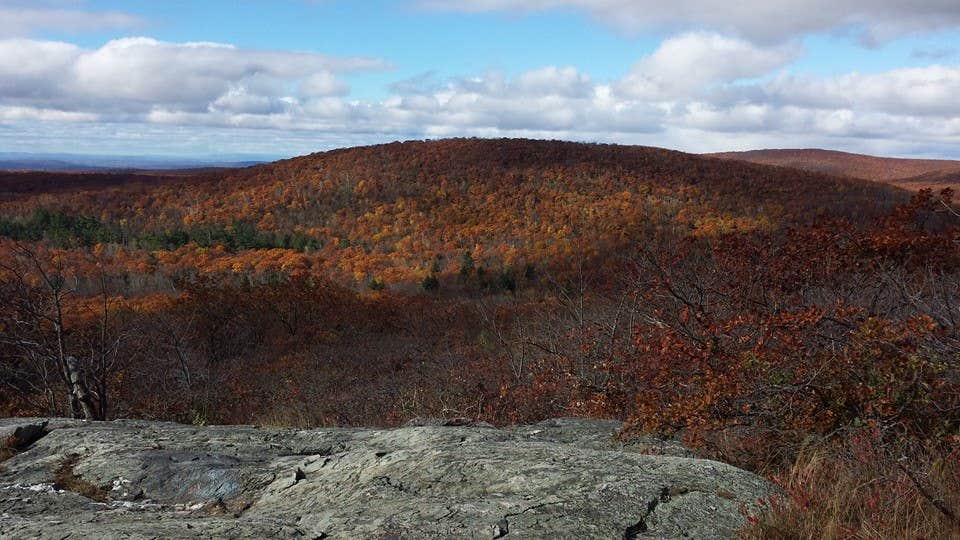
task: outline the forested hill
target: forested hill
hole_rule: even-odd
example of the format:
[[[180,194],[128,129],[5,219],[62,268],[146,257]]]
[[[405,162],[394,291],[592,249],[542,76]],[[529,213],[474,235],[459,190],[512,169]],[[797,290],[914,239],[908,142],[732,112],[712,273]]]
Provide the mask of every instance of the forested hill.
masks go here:
[[[960,184],[960,161],[925,159],[909,159],[881,157],[818,149],[783,149],[781,150],[761,150],[712,154],[715,157],[788,167],[824,173],[864,179],[891,184],[908,190],[952,188],[956,189]]]
[[[407,281],[456,272],[465,254],[481,265],[501,271],[518,271],[530,267],[555,267],[575,258],[604,260],[658,231],[673,229],[701,236],[733,231],[769,231],[828,217],[845,217],[857,222],[867,221],[907,195],[878,184],[814,173],[704,157],[658,148],[528,140],[453,139],[427,142],[408,142],[330,151],[253,167],[160,182],[31,193],[0,204],[0,233],[34,241],[45,235],[62,244],[119,244],[152,252],[141,260],[154,268],[164,252],[176,252],[192,272],[197,266],[193,245],[235,253],[251,249],[283,249],[300,255],[274,255],[267,267],[280,266],[325,274],[360,283],[372,280]],[[229,261],[228,267],[251,268],[259,262],[207,254],[203,261]],[[50,231],[60,222],[83,230]]]

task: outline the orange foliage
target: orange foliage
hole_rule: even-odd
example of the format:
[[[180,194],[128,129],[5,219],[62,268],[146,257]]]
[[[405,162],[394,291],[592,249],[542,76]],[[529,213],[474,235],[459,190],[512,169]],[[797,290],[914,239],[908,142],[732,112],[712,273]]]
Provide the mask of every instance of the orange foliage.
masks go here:
[[[376,277],[391,283],[420,281],[431,272],[432,261],[441,260],[440,274],[450,276],[457,273],[456,262],[464,252],[473,252],[479,266],[495,271],[520,269],[529,264],[556,272],[570,272],[582,258],[606,264],[631,246],[648,239],[652,231],[670,228],[706,235],[737,231],[769,231],[793,222],[843,214],[854,219],[877,215],[879,199],[900,197],[868,183],[731,162],[720,165],[715,160],[654,148],[517,140],[450,140],[431,142],[409,142],[328,152],[246,169],[157,183],[148,189],[144,184],[24,195],[0,207],[0,215],[24,218],[39,207],[75,215],[90,215],[121,229],[128,238],[201,226],[218,226],[229,230],[238,221],[252,224],[259,231],[270,234],[301,233],[317,239],[322,247],[303,254],[254,251],[233,254],[215,246],[203,250],[190,244],[144,253],[133,240],[110,250],[118,268],[145,276],[155,271],[172,278],[209,274],[227,277],[240,273],[259,279],[296,273],[362,284]]]

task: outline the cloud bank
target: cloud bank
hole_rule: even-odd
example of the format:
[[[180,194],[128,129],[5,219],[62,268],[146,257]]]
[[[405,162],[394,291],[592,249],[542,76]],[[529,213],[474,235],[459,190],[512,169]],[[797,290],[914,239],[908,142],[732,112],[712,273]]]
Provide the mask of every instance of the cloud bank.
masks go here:
[[[215,43],[169,43],[147,38],[125,38],[111,41],[97,50],[87,50],[67,43],[21,39],[0,40],[0,97],[5,105],[75,112],[87,112],[119,117],[161,110],[199,112],[219,110],[240,113],[265,114],[284,109],[286,99],[289,84],[300,84],[303,94],[309,98],[344,94],[349,88],[336,78],[336,74],[384,69],[386,64],[376,59],[334,57],[302,52],[246,50]]]
[[[145,147],[156,144],[174,151],[187,141],[195,147],[219,144],[224,152],[240,152],[259,145],[260,153],[289,154],[335,146],[408,138],[451,136],[522,136],[648,144],[700,151],[782,146],[823,146],[881,153],[955,153],[960,133],[960,66],[941,64],[868,73],[821,76],[792,72],[789,67],[805,54],[801,40],[783,37],[813,31],[837,31],[851,25],[875,37],[956,24],[960,2],[928,0],[913,4],[914,14],[902,13],[902,2],[841,0],[808,2],[799,20],[765,11],[791,13],[799,2],[776,0],[742,9],[738,2],[720,9],[706,0],[678,0],[655,10],[647,0],[465,0],[455,3],[429,0],[433,8],[485,11],[579,8],[636,30],[652,24],[725,28],[725,32],[698,30],[671,35],[617,78],[598,80],[572,66],[550,65],[511,75],[495,71],[448,79],[425,75],[394,82],[383,99],[351,98],[350,75],[390,70],[390,62],[375,58],[325,55],[311,52],[249,49],[211,42],[166,42],[144,37],[119,38],[92,49],[65,42],[21,37],[0,38],[0,146],[28,149],[33,145],[71,146],[80,137],[118,142],[122,136]],[[87,17],[42,17],[45,26],[85,26]],[[0,14],[15,11],[28,28],[30,8],[0,0]],[[133,25],[135,19],[121,14],[103,19],[106,25]],[[764,44],[764,32],[773,28],[780,38]],[[837,9],[845,15],[830,23]]]

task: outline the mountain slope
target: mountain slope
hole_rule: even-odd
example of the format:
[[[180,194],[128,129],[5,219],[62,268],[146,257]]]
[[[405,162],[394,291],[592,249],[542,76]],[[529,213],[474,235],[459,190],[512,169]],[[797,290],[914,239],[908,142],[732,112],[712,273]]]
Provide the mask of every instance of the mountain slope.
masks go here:
[[[810,171],[870,180],[887,183],[910,190],[917,190],[925,188],[941,189],[947,187],[957,188],[960,184],[960,161],[943,160],[889,158],[818,149],[792,149],[772,150],[749,151],[708,154],[713,157],[763,164],[795,168]]]
[[[301,256],[294,265],[361,282],[381,277],[389,281],[424,279],[427,275],[454,273],[467,252],[477,265],[498,272],[515,273],[526,267],[550,268],[569,267],[574,260],[610,261],[649,240],[654,231],[676,230],[699,236],[734,230],[769,231],[826,217],[844,217],[863,222],[906,196],[904,192],[865,181],[705,157],[657,148],[544,141],[457,139],[427,142],[408,142],[330,151],[254,167],[152,184],[29,195],[0,205],[0,218],[25,221],[38,209],[95,217],[100,226],[85,241],[113,243],[127,238],[129,246],[177,252],[177,259],[188,258],[194,247],[225,245],[233,252],[251,248],[290,248],[311,252],[306,263]]]

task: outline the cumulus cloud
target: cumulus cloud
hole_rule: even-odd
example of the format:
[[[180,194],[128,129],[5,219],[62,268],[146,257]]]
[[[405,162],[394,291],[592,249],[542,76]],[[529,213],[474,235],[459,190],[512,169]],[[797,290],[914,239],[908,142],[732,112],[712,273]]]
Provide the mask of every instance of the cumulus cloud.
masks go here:
[[[383,102],[381,111],[390,117],[404,119],[412,125],[427,125],[428,132],[447,134],[457,129],[490,129],[516,133],[539,131],[573,131],[596,132],[606,130],[622,130],[640,132],[659,130],[659,109],[653,104],[638,102],[624,102],[612,98],[609,85],[593,83],[589,77],[570,67],[548,67],[524,72],[512,79],[494,71],[483,76],[450,81],[431,91],[398,96]]]
[[[56,42],[13,39],[0,42],[0,95],[5,101],[32,100],[41,100],[49,98],[66,89],[61,88],[63,74],[69,72],[73,63],[79,55],[80,49],[72,44]]]
[[[299,83],[302,90],[314,97],[343,94],[347,85],[336,78],[338,74],[387,68],[381,60],[358,57],[334,57],[305,52],[250,50],[217,43],[170,43],[147,38],[126,38],[110,41],[98,49],[89,50],[65,43],[24,39],[0,40],[0,98],[5,104],[67,110],[107,113],[143,113],[158,108],[197,112],[214,109],[264,113],[283,108],[289,84]]]
[[[736,133],[808,139],[812,136],[832,139],[835,146],[847,140],[868,140],[885,147],[900,142],[905,147],[921,148],[935,146],[946,147],[960,142],[960,103],[950,97],[960,92],[960,66],[932,66],[923,68],[905,68],[870,74],[855,73],[831,77],[802,76],[783,74],[768,81],[748,86],[726,88],[719,92],[720,98],[692,101],[675,108],[665,122],[671,126],[698,130],[702,133]]]
[[[299,90],[301,96],[308,99],[313,98],[319,98],[331,96],[340,96],[348,94],[350,89],[349,84],[328,72],[322,71],[309,76],[300,83]]]
[[[419,4],[428,8],[467,12],[533,12],[571,8],[581,10],[606,23],[626,31],[709,29],[765,42],[788,40],[805,34],[827,32],[851,32],[870,45],[915,32],[960,27],[960,3],[955,0],[916,0],[909,2],[901,0],[749,0],[726,2],[711,0],[673,0],[669,2],[654,0],[419,0]]]
[[[674,100],[693,96],[719,83],[727,83],[746,78],[760,77],[793,61],[801,52],[799,47],[795,45],[762,48],[741,39],[731,38],[712,33],[697,32],[684,34],[667,39],[656,51],[642,59],[620,83],[619,88],[625,95],[636,98],[659,100]]]
[[[935,65],[921,68],[902,68],[880,73],[867,74],[853,73],[826,79],[784,74],[763,86],[764,95],[768,101],[793,104],[817,109],[842,109],[903,114],[918,116],[960,116],[960,66],[945,66]]]
[[[522,73],[517,79],[514,91],[518,94],[540,96],[558,96],[572,98],[589,98],[593,92],[593,84],[588,76],[579,72],[574,67],[564,67],[560,68],[551,66]]]
[[[587,138],[629,140],[629,134],[665,133],[678,129],[712,133],[790,134],[801,139],[813,135],[832,138],[903,140],[943,142],[960,140],[960,102],[950,97],[960,95],[960,66],[939,66],[895,70],[873,74],[853,74],[831,77],[780,75],[769,80],[747,84],[735,84],[738,80],[763,74],[763,69],[716,66],[711,75],[699,77],[699,86],[691,84],[685,70],[660,70],[654,60],[660,50],[638,64],[628,76],[612,85],[597,83],[573,93],[525,92],[522,82],[529,77],[543,77],[545,73],[555,73],[562,80],[570,80],[571,74],[558,69],[523,74],[511,80],[495,75],[464,81],[455,81],[432,93],[398,99],[378,112],[385,115],[402,110],[410,115],[410,126],[424,125],[442,133],[486,128],[513,134],[524,129]],[[659,81],[656,92],[636,92],[635,79]],[[684,142],[682,147],[701,151],[696,138]],[[780,63],[772,60],[750,65],[774,67]]]
[[[225,151],[239,151],[252,140],[295,141],[313,148],[394,139],[461,135],[545,137],[649,144],[703,151],[760,146],[840,146],[853,150],[905,148],[946,148],[960,143],[960,67],[940,65],[826,77],[789,73],[785,69],[801,51],[792,42],[761,48],[743,39],[695,31],[669,38],[617,80],[597,80],[571,66],[547,66],[513,75],[493,71],[476,76],[446,79],[428,73],[394,84],[388,97],[376,100],[352,99],[346,77],[352,72],[385,69],[384,62],[369,58],[331,57],[313,53],[247,50],[217,43],[168,43],[146,38],[119,39],[92,50],[66,43],[23,39],[0,40],[0,139],[6,146],[27,144],[22,127],[29,126],[32,138],[45,131],[70,132],[63,125],[74,124],[79,132],[99,133],[111,126],[114,133],[173,133],[196,144],[203,134],[215,134]],[[248,130],[235,141],[221,135],[235,129]]]

